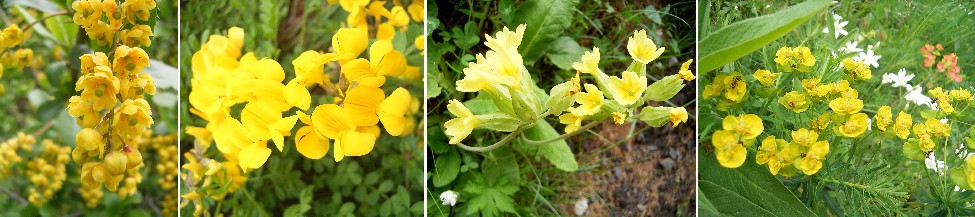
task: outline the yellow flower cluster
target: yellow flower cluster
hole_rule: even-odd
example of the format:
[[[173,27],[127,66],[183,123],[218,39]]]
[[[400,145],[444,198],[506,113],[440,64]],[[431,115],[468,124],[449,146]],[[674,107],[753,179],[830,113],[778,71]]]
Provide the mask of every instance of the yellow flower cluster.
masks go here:
[[[776,58],[774,59],[780,71],[789,73],[794,72],[798,72],[803,73],[812,71],[812,67],[816,64],[816,59],[812,54],[810,48],[803,46],[799,46],[797,47],[781,47],[776,53]]]
[[[31,185],[28,191],[28,200],[34,205],[39,207],[44,204],[53,197],[55,192],[61,188],[66,178],[65,167],[69,160],[70,147],[60,146],[49,140],[45,139],[41,143],[43,147],[40,154],[36,157],[30,160],[27,164],[28,169],[23,171],[25,176]]]
[[[247,178],[236,163],[228,160],[221,162],[207,158],[201,154],[207,151],[204,149],[195,149],[184,153],[184,159],[189,162],[180,167],[188,173],[180,173],[180,179],[188,186],[192,186],[190,192],[180,196],[188,201],[180,204],[179,205],[180,210],[191,202],[195,205],[194,216],[202,216],[206,210],[202,200],[205,196],[215,200],[222,200],[229,193],[233,192],[242,187]]]
[[[744,76],[739,72],[735,72],[730,74],[719,74],[714,78],[712,83],[705,86],[701,94],[702,97],[706,100],[721,96],[724,100],[718,100],[719,106],[718,108],[722,110],[727,110],[729,106],[739,103],[745,98],[747,91],[747,86],[744,80]]]
[[[970,156],[966,159],[965,168],[965,180],[969,187],[969,189],[971,189],[975,188],[975,156]]]
[[[101,199],[104,195],[104,191],[100,188],[78,188],[79,193],[83,199],[86,207],[91,208],[97,207]]]
[[[975,98],[969,90],[960,88],[958,89],[947,91],[944,90],[940,87],[936,87],[936,88],[929,90],[928,93],[932,98],[935,103],[937,103],[939,111],[945,114],[950,114],[954,113],[955,109],[952,103],[956,102],[960,102],[971,103]]]
[[[726,116],[722,122],[722,130],[718,130],[713,133],[711,141],[714,147],[719,164],[727,168],[737,168],[743,164],[747,156],[746,146],[751,146],[755,140],[765,129],[760,117],[753,114],[745,114],[737,116]]]
[[[817,173],[822,167],[822,162],[829,151],[829,141],[818,141],[819,134],[812,130],[802,128],[791,132],[792,141],[790,142],[783,139],[776,139],[775,136],[769,136],[764,139],[756,155],[756,162],[761,165],[766,164],[773,175],[781,174],[784,176],[793,176],[797,170],[807,175],[812,175]]]
[[[156,2],[153,0],[125,0],[120,4],[113,0],[79,0],[73,2],[71,6],[74,10],[73,21],[84,29],[87,36],[91,39],[99,46],[111,46],[117,43],[131,47],[149,47],[151,44],[150,38],[153,34],[151,26],[149,26],[151,17],[151,10],[156,9]]]
[[[375,38],[381,40],[392,40],[397,30],[402,31],[406,30],[411,21],[422,24],[425,18],[424,9],[424,1],[420,0],[412,0],[408,6],[404,7],[400,0],[394,0],[391,8],[386,8],[386,1],[352,0],[328,0],[330,4],[338,3],[343,10],[349,14],[345,20],[349,27],[356,28],[367,31],[372,27],[375,31]],[[422,34],[414,39],[417,49],[423,50],[423,41],[425,37]],[[372,21],[370,26],[369,17]]]
[[[16,67],[19,69],[29,66],[33,66],[34,61],[33,54],[33,50],[26,48],[20,48],[12,53],[7,52],[9,48],[13,48],[24,42],[29,35],[24,33],[17,24],[11,24],[0,33],[0,78],[2,78],[4,73],[4,67]],[[0,83],[0,95],[5,94],[5,87]]]
[[[75,162],[82,166],[81,177],[83,186],[87,188],[97,188],[102,184],[111,191],[117,191],[120,183],[126,189],[119,194],[124,196],[135,192],[135,185],[142,180],[137,170],[142,164],[142,156],[137,146],[141,141],[141,136],[154,123],[150,106],[145,99],[145,94],[155,95],[156,91],[155,83],[151,75],[143,71],[149,64],[149,57],[143,47],[150,47],[151,27],[147,25],[155,5],[154,0],[127,0],[119,5],[113,0],[87,0],[73,2],[71,8],[75,9],[74,22],[84,28],[89,37],[99,45],[109,47],[111,56],[101,51],[80,56],[82,74],[75,85],[80,94],[69,98],[68,112],[83,129],[76,134],[76,147],[71,154]]]
[[[32,145],[37,142],[32,135],[21,132],[15,137],[0,143],[0,179],[3,179],[13,174],[13,165],[23,162],[23,158],[17,152],[18,150],[23,149],[28,151],[32,149]]]
[[[157,181],[161,189],[165,190],[174,189],[176,187],[179,168],[178,167],[179,158],[178,147],[171,144],[176,144],[177,134],[171,134],[169,135],[163,135],[151,137],[148,143],[151,148],[155,149],[160,161],[160,162],[156,164],[153,171],[157,174],[161,174],[162,178]]]
[[[868,80],[872,77],[872,73],[870,67],[861,61],[856,61],[851,58],[847,58],[842,61],[843,71],[847,77],[854,81],[859,81]]]

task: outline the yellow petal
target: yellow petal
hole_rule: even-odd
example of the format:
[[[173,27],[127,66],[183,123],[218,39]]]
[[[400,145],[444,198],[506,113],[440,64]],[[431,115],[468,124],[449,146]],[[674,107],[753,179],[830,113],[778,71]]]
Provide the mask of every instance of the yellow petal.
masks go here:
[[[343,108],[333,104],[327,104],[323,105],[319,105],[313,112],[311,120],[316,131],[330,139],[339,139],[341,132],[348,130],[352,128],[346,115],[344,115]]]
[[[378,123],[379,119],[376,113],[378,105],[382,102],[385,97],[385,93],[379,88],[364,86],[356,86],[346,93],[347,95],[344,104],[344,108],[345,114],[351,122],[358,126],[366,126],[375,125]]]
[[[293,115],[291,116],[279,119],[274,123],[270,127],[270,133],[272,141],[274,142],[279,151],[283,151],[284,143],[284,136],[290,136],[291,134],[290,132],[296,123],[298,119],[298,115]]]
[[[378,24],[376,39],[381,40],[392,40],[395,34],[395,29],[394,27],[391,23],[387,22],[379,25]]]
[[[377,75],[375,71],[373,71],[368,61],[364,59],[356,59],[347,63],[342,66],[342,72],[345,76],[347,80],[352,81],[356,81],[363,85],[366,85],[372,87],[378,87],[382,85],[385,81],[385,77]]]
[[[281,119],[281,113],[273,109],[267,105],[268,103],[251,102],[251,103],[246,104],[241,113],[241,122],[246,129],[258,140],[270,140],[270,126],[279,119]]]
[[[369,153],[373,148],[375,144],[376,138],[373,134],[366,132],[353,131],[349,131],[343,136],[341,144],[344,156],[362,156]]]
[[[299,153],[308,158],[313,159],[320,159],[328,153],[330,144],[328,139],[321,138],[312,126],[306,126],[299,129],[296,134],[296,146]]]
[[[405,116],[409,108],[408,106],[411,99],[409,92],[401,87],[395,90],[383,101],[379,105],[377,109],[377,114],[384,127],[389,134],[393,136],[397,136],[401,135],[406,125],[406,118]]]
[[[270,149],[266,147],[266,142],[258,142],[252,144],[240,151],[238,158],[241,167],[247,169],[253,169],[258,168],[264,165],[271,153]]]
[[[332,46],[339,55],[337,58],[342,65],[351,60],[356,58],[365,50],[368,45],[368,34],[367,30],[360,28],[340,28],[332,38]]]
[[[323,76],[324,78],[324,64],[328,61],[327,56],[316,51],[306,51],[302,53],[292,61],[295,71],[295,80],[306,86],[308,85],[315,84],[324,85]]]
[[[298,83],[297,79],[294,79],[286,85],[284,91],[285,99],[289,105],[299,108],[303,111],[308,109],[310,105],[311,101],[311,96],[308,90],[302,85]]]
[[[265,58],[260,60],[255,63],[253,70],[258,79],[262,79],[274,81],[280,84],[284,79],[285,75],[282,67],[276,60],[270,59]]]

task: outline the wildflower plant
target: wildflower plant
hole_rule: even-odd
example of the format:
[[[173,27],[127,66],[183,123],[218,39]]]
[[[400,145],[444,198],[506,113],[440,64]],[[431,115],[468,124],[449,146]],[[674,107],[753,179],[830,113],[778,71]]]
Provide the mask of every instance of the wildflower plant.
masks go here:
[[[324,6],[349,13],[341,21],[325,19],[328,23],[341,23],[341,27],[329,29],[330,38],[319,35],[305,37],[309,39],[329,41],[325,50],[311,49],[294,53],[291,61],[269,56],[258,56],[257,52],[246,50],[254,42],[249,40],[250,29],[231,27],[225,33],[211,35],[193,51],[189,66],[190,76],[187,100],[190,105],[188,112],[201,120],[185,127],[185,133],[193,139],[191,148],[181,154],[184,160],[180,175],[187,190],[182,192],[180,207],[196,216],[228,212],[213,204],[236,199],[240,193],[271,194],[247,188],[252,175],[264,173],[261,169],[296,162],[309,162],[320,173],[322,166],[347,168],[341,165],[358,165],[357,161],[367,162],[377,158],[364,158],[389,145],[416,139],[419,104],[420,66],[415,60],[422,59],[422,36],[407,38],[407,31],[417,28],[422,19],[411,19],[411,13],[422,13],[422,1],[413,1],[410,6],[380,1],[338,1]],[[323,192],[327,186],[319,182],[301,183],[302,205],[287,209],[307,213],[313,188]],[[386,208],[381,211],[405,214],[410,211]],[[396,195],[396,203],[409,202],[408,193],[406,199]],[[288,172],[266,169],[267,173]],[[360,210],[364,213],[373,213],[377,210]]]
[[[719,41],[733,47],[735,39],[725,40],[727,31],[764,22],[769,19],[789,19],[802,23],[806,16],[820,17],[823,23],[813,22],[791,27],[787,25],[769,27],[784,32],[796,27],[798,35],[766,36],[772,40],[752,45],[759,51],[738,50],[744,57],[702,75],[702,112],[713,108],[715,112],[701,113],[701,141],[706,151],[701,153],[702,194],[712,198],[733,195],[748,197],[763,194],[751,192],[748,187],[728,187],[727,183],[743,182],[764,183],[771,197],[778,197],[778,202],[754,204],[775,215],[787,213],[830,213],[834,215],[907,215],[923,213],[930,215],[971,215],[970,206],[975,200],[966,181],[969,148],[961,137],[970,137],[968,122],[972,118],[958,111],[970,112],[972,89],[938,79],[918,81],[910,71],[920,69],[934,71],[935,57],[941,54],[940,46],[924,45],[921,58],[908,58],[915,61],[896,62],[904,58],[894,53],[918,49],[897,43],[905,35],[887,36],[890,24],[849,27],[843,18],[869,24],[875,16],[844,13],[847,9],[869,7],[851,3],[832,6],[829,1],[807,1],[776,13],[737,22],[711,33],[704,41]],[[827,26],[822,35],[808,30]],[[713,186],[726,186],[730,191],[715,191]],[[892,65],[908,68],[890,73]],[[809,8],[831,8],[824,13]],[[948,5],[924,7],[930,11]],[[881,2],[886,5],[903,6],[893,2]],[[925,202],[912,204],[912,197]],[[926,161],[934,162],[934,166],[924,166]],[[869,44],[862,50],[858,44]],[[911,28],[931,28],[922,25]],[[715,211],[729,213],[731,209]]]

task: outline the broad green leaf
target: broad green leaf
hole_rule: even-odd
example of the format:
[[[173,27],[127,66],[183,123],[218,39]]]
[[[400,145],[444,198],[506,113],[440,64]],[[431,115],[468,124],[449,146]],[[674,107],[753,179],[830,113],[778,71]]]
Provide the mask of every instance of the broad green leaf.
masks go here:
[[[457,176],[459,172],[460,168],[461,159],[459,154],[456,149],[453,149],[445,155],[441,155],[436,158],[435,165],[435,170],[433,174],[433,180],[434,186],[439,187],[445,186],[454,180]]]
[[[749,157],[741,167],[732,169],[723,167],[718,164],[715,154],[699,150],[699,187],[702,197],[707,199],[719,215],[726,216],[816,216],[813,212],[799,201],[794,194],[790,191],[775,177],[766,169],[756,164],[753,157]]]
[[[549,143],[538,145],[538,153],[549,161],[559,169],[565,171],[572,172],[578,170],[578,164],[571,150],[565,140],[558,140]],[[525,130],[525,136],[529,139],[537,141],[546,140],[560,136],[560,135],[550,124],[543,120],[541,120],[533,127]]]
[[[542,54],[552,45],[552,41],[562,34],[572,21],[576,5],[578,4],[578,0],[528,0],[518,6],[513,19],[507,27],[513,31],[522,23],[527,25],[522,42],[519,47],[519,51],[522,55],[526,65],[533,65]]]
[[[704,217],[713,216],[720,216],[719,212],[717,210],[706,196],[706,195],[701,192],[699,188],[698,191],[698,201],[699,205],[698,206],[699,216],[706,216]]]
[[[572,64],[580,60],[582,55],[589,50],[582,47],[571,37],[563,36],[557,38],[546,54],[550,61],[562,70],[572,70]]]
[[[475,179],[464,188],[464,192],[460,196],[470,195],[471,199],[465,205],[467,215],[472,215],[478,213],[482,216],[498,216],[502,212],[515,213],[515,201],[511,196],[519,190],[519,186],[510,184],[506,179],[501,179],[493,184],[489,183],[483,175],[478,175]]]
[[[831,4],[831,0],[808,0],[808,1],[795,5],[785,10],[763,16],[752,18],[731,24],[713,32],[702,39],[698,44],[698,49],[700,60],[698,66],[700,72],[709,72],[721,66],[734,61],[762,47],[783,36]]]
[[[509,183],[520,184],[520,170],[518,166],[518,163],[511,148],[506,147],[502,147],[487,153],[482,163],[481,170],[482,174],[486,175],[491,183],[498,181],[497,179],[506,179]]]

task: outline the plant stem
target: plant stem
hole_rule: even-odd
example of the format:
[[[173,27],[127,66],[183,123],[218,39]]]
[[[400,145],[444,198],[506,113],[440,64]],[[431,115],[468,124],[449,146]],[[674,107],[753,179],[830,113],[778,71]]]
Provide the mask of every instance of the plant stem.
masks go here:
[[[545,144],[564,139],[585,131],[590,128],[594,127],[603,122],[604,121],[595,121],[583,126],[575,131],[568,133],[552,138],[539,141],[533,140],[528,139],[523,137],[522,139],[524,143],[532,145],[536,145]]]
[[[25,28],[23,30],[25,31],[31,28],[36,24],[40,22],[55,16],[62,15],[67,15],[70,13],[66,10],[64,11],[56,12],[40,18],[31,23],[27,24]]]
[[[506,144],[516,137],[520,134],[522,133],[523,129],[519,128],[519,129],[509,134],[500,141],[499,141],[492,145],[484,147],[475,147],[469,146],[462,144],[455,144],[459,147],[465,150],[475,152],[486,152],[491,151],[498,148],[503,145]]]

